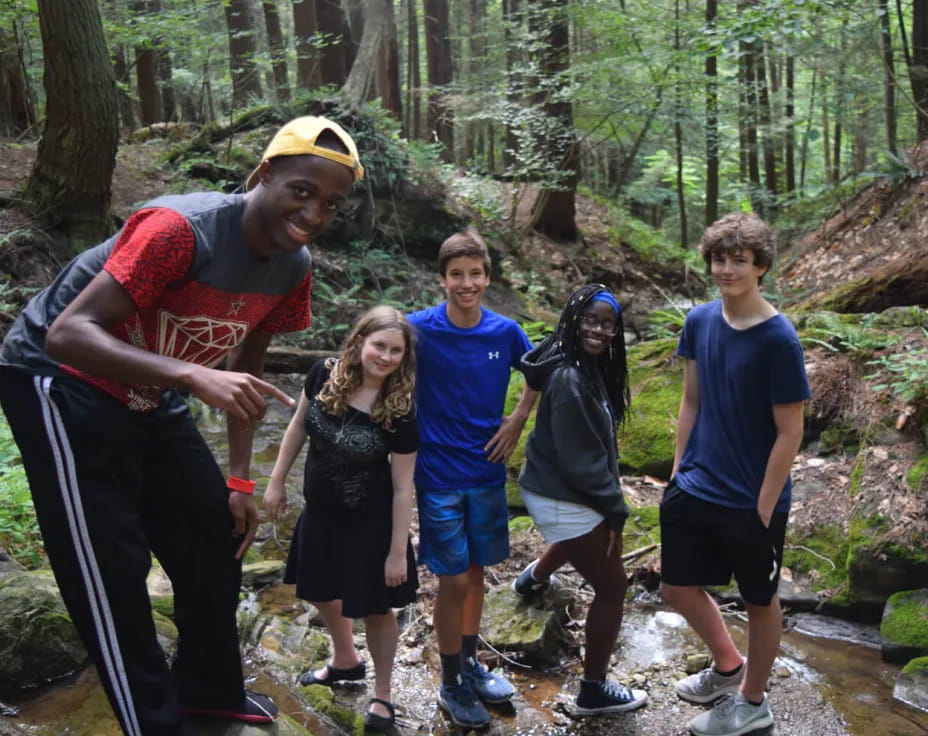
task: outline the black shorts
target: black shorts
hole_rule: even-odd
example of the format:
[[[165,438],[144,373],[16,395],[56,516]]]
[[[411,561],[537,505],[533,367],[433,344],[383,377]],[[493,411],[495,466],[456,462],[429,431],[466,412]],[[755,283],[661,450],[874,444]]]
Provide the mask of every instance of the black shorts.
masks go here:
[[[744,602],[760,606],[769,605],[778,588],[788,513],[774,512],[768,527],[764,526],[755,508],[743,509],[727,507],[705,501],[682,490],[671,480],[664,493],[660,508],[660,519],[662,546],[661,578],[664,583],[681,586],[727,586],[733,574]]]

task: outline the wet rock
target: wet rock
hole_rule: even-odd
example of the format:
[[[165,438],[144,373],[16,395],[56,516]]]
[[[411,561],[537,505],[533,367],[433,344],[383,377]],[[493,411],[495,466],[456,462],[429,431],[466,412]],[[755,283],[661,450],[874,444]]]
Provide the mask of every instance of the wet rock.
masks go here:
[[[887,545],[875,544],[861,544],[851,549],[848,560],[849,599],[854,603],[858,616],[878,622],[888,597],[896,592],[928,587],[928,562],[924,559],[914,559],[910,553]]]
[[[692,654],[687,656],[685,662],[685,673],[688,675],[695,674],[710,666],[711,660],[710,654],[705,653],[701,653],[699,654]]]
[[[928,657],[920,657],[909,662],[897,678],[894,686],[893,699],[928,713]]]
[[[334,693],[331,688],[320,685],[311,685],[300,690],[314,711],[330,719],[343,728],[350,734],[359,736],[364,733],[363,715],[336,702]]]
[[[14,573],[25,571],[26,568],[17,562],[4,550],[0,549],[0,579],[8,576]]]
[[[178,632],[177,628],[172,620],[154,610],[153,615],[153,619],[155,626],[157,639],[167,659],[171,660],[175,652],[178,638]]]
[[[0,583],[0,661],[3,665],[0,675],[0,698],[15,694],[22,689],[56,679],[81,667],[87,661],[88,656],[60,597],[57,585],[50,571],[14,573]]]
[[[917,657],[928,655],[928,588],[919,590],[903,591],[891,595],[886,604],[880,629],[882,640],[881,651],[882,659],[887,662],[901,664]]]
[[[224,723],[209,723],[205,722],[197,724],[197,736],[271,736],[312,736],[309,731],[299,725],[285,714],[281,714],[279,718],[272,724],[262,726],[243,723],[234,724]]]
[[[260,665],[279,682],[294,682],[299,674],[314,666],[322,666],[331,652],[329,638],[325,632],[317,628],[300,625],[280,617],[240,612],[239,617],[239,634],[243,647],[249,651],[249,659],[253,664]]]
[[[246,564],[242,567],[242,587],[246,589],[251,590],[273,584],[283,579],[284,570],[286,566],[284,562],[277,560],[265,560]]]
[[[508,585],[501,586],[489,592],[485,599],[481,628],[482,637],[495,649],[543,654],[555,654],[558,644],[558,629],[566,620],[566,606],[570,601],[566,591],[555,583],[541,596],[526,600],[514,593]]]

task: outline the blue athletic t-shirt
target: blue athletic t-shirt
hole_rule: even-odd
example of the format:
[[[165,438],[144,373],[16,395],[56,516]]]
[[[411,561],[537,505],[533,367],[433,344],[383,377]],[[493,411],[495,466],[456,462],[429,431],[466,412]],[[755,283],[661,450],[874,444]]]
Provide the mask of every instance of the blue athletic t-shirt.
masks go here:
[[[720,300],[694,308],[688,313],[676,354],[696,362],[699,386],[699,411],[679,466],[675,481],[681,489],[709,502],[736,508],[753,508],[757,502],[770,453],[776,437],[772,405],[798,402],[810,398],[801,345],[793,327],[783,315],[778,314],[763,322],[743,330],[734,329],[724,319]],[[777,511],[789,511],[791,498],[791,480],[788,476],[776,506]]]
[[[417,331],[416,359],[417,365],[416,394],[420,441],[414,481],[419,489],[454,489],[503,486],[506,480],[505,463],[489,463],[484,447],[501,425],[511,370],[519,367],[521,356],[533,346],[515,321],[483,308],[480,322],[472,328],[458,328],[447,317],[446,302],[412,314],[408,318]]]

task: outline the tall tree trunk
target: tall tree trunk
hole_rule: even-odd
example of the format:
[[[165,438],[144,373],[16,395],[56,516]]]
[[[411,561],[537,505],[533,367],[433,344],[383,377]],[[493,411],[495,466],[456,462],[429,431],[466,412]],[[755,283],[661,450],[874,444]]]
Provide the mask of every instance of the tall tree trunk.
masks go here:
[[[887,149],[895,156],[897,153],[897,133],[895,95],[895,88],[896,84],[890,18],[890,11],[888,5],[888,0],[879,0],[878,11],[880,22],[880,40],[884,71],[884,118]]]
[[[162,120],[163,115],[163,108],[158,83],[158,53],[155,39],[147,38],[137,41],[135,48],[135,58],[136,78],[139,100],[140,121],[143,127]],[[160,0],[133,0],[131,7],[136,17],[154,15],[160,8]]]
[[[177,112],[175,92],[173,81],[173,67],[170,52],[163,40],[159,39],[160,49],[158,55],[158,73],[162,105],[162,119],[169,121],[175,119]]]
[[[133,130],[137,124],[136,107],[132,92],[133,88],[129,65],[126,56],[126,47],[122,45],[112,45],[112,60],[115,78],[117,85],[117,103],[121,125],[124,130]]]
[[[778,191],[774,133],[773,129],[770,97],[766,70],[769,65],[766,61],[763,47],[759,42],[755,44],[755,65],[758,99],[758,115],[760,125],[763,131],[762,146],[764,162],[764,173],[765,185],[771,208],[775,208]]]
[[[786,120],[785,151],[785,167],[786,189],[787,193],[792,194],[796,188],[795,165],[795,109],[794,92],[795,82],[794,78],[795,70],[795,58],[791,50],[789,51],[786,60],[785,90],[786,98],[785,116]]]
[[[233,88],[232,103],[233,108],[241,110],[263,96],[259,69],[256,60],[257,49],[256,26],[252,17],[250,0],[227,0],[224,5],[229,41],[229,62]]]
[[[913,0],[912,13],[912,63],[909,69],[909,74],[916,111],[917,143],[928,139],[928,0]]]
[[[467,62],[467,84],[470,94],[483,95],[482,73],[485,53],[485,41],[483,23],[486,12],[486,0],[469,0],[466,4],[467,12],[468,57]],[[463,153],[463,158],[465,162],[472,160],[476,156],[477,141],[485,124],[482,120],[470,120],[465,123]]]
[[[389,14],[386,6],[393,0],[367,0],[367,8],[364,26],[364,34],[357,56],[346,81],[342,88],[342,93],[352,105],[359,106],[368,101],[376,90],[377,68],[381,58],[380,49],[386,35],[386,27]]]
[[[817,67],[813,67],[808,108],[808,116],[806,122],[805,132],[802,139],[802,144],[800,160],[800,170],[799,191],[801,196],[804,190],[806,167],[808,156],[808,146],[813,122],[815,107],[815,96],[818,73]]]
[[[556,164],[555,181],[545,182],[533,206],[531,217],[531,227],[555,240],[573,242],[577,237],[575,214],[575,196],[579,175],[579,149],[574,132],[571,102],[558,92],[567,87],[566,75],[570,67],[568,0],[537,0],[537,11],[544,28],[539,51],[540,71],[547,83],[550,91],[544,105],[544,111],[550,122],[549,133],[546,143],[548,161]]]
[[[717,66],[718,47],[714,46],[708,50],[705,62],[706,88],[706,188],[705,223],[707,227],[718,219],[719,177],[719,132]],[[715,30],[717,14],[717,0],[706,0],[706,9],[705,16],[707,29]]]
[[[676,169],[676,185],[678,209],[680,217],[680,242],[683,249],[688,249],[688,233],[684,176],[683,146],[682,123],[683,107],[680,70],[678,64],[676,64],[674,130]],[[679,58],[680,46],[680,15],[679,0],[675,0],[674,48],[675,52],[675,58]]]
[[[349,68],[353,64],[359,50],[364,31],[364,21],[365,15],[364,8],[365,0],[347,0],[347,12],[350,29],[350,48],[348,54],[350,61]],[[417,0],[409,0],[409,2],[414,2]]]
[[[826,185],[833,185],[837,183],[834,178],[831,160],[831,151],[830,146],[831,134],[830,129],[829,106],[827,98],[827,88],[822,95],[822,121],[823,143],[823,160]]]
[[[299,88],[306,90],[317,89],[321,84],[321,77],[316,48],[314,43],[317,27],[314,0],[293,0],[293,9],[294,29],[297,63],[297,84]]]
[[[276,0],[262,0],[262,8],[266,27],[274,80],[275,99],[279,102],[287,102],[291,97],[288,77],[287,48],[281,27],[279,9]]]
[[[508,170],[515,166],[519,145],[515,127],[512,122],[521,103],[523,82],[520,67],[522,53],[520,49],[523,32],[523,16],[521,6],[522,0],[503,0],[503,19],[506,54],[506,96],[509,109],[505,124],[505,146],[503,152],[503,166]]]
[[[315,10],[316,26],[319,33],[323,34],[323,42],[320,62],[322,85],[342,86],[345,82],[349,72],[349,65],[347,53],[350,46],[350,30],[339,0],[315,0]]]
[[[109,213],[112,174],[118,142],[118,119],[115,82],[96,0],[38,0],[38,14],[44,52],[44,85],[46,93],[46,125],[38,146],[37,156],[23,194],[44,226],[62,230],[76,249],[100,241],[112,231]]]
[[[381,42],[380,54],[381,60],[378,66],[378,83],[383,107],[397,120],[403,121],[400,81],[399,58],[394,4],[393,0],[388,0],[385,4],[386,17],[385,21],[384,36]]]
[[[428,82],[429,86],[427,113],[427,120],[430,133],[444,146],[443,157],[446,161],[454,161],[454,135],[453,112],[447,103],[448,87],[452,81],[452,68],[448,0],[423,0]]]
[[[407,114],[406,131],[407,138],[411,140],[421,140],[421,74],[419,56],[419,38],[417,6],[417,0],[407,0],[408,41],[407,46],[407,99],[406,110]]]
[[[742,68],[741,72],[744,95],[744,105],[742,113],[743,139],[745,149],[745,160],[747,167],[748,180],[751,188],[751,198],[753,207],[759,214],[763,214],[764,206],[763,199],[759,196],[761,188],[758,151],[757,130],[757,99],[756,44],[752,43],[741,43]],[[740,9],[751,3],[739,3]]]
[[[36,113],[29,87],[22,58],[22,49],[15,23],[12,30],[0,29],[0,136],[19,136],[36,123]]]

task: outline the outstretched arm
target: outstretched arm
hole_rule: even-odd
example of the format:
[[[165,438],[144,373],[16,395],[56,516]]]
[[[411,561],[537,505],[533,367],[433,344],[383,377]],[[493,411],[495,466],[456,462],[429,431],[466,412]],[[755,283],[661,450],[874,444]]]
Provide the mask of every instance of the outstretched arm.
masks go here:
[[[283,439],[266,489],[263,498],[263,506],[270,519],[274,522],[286,509],[286,479],[307,438],[304,421],[308,405],[308,401],[304,391],[300,395],[298,406],[288,426]]]
[[[519,401],[511,414],[504,418],[498,430],[484,447],[484,451],[489,453],[487,458],[491,462],[506,462],[516,446],[527,419],[537,399],[539,392],[532,390],[526,382],[523,386],[522,393]]]

